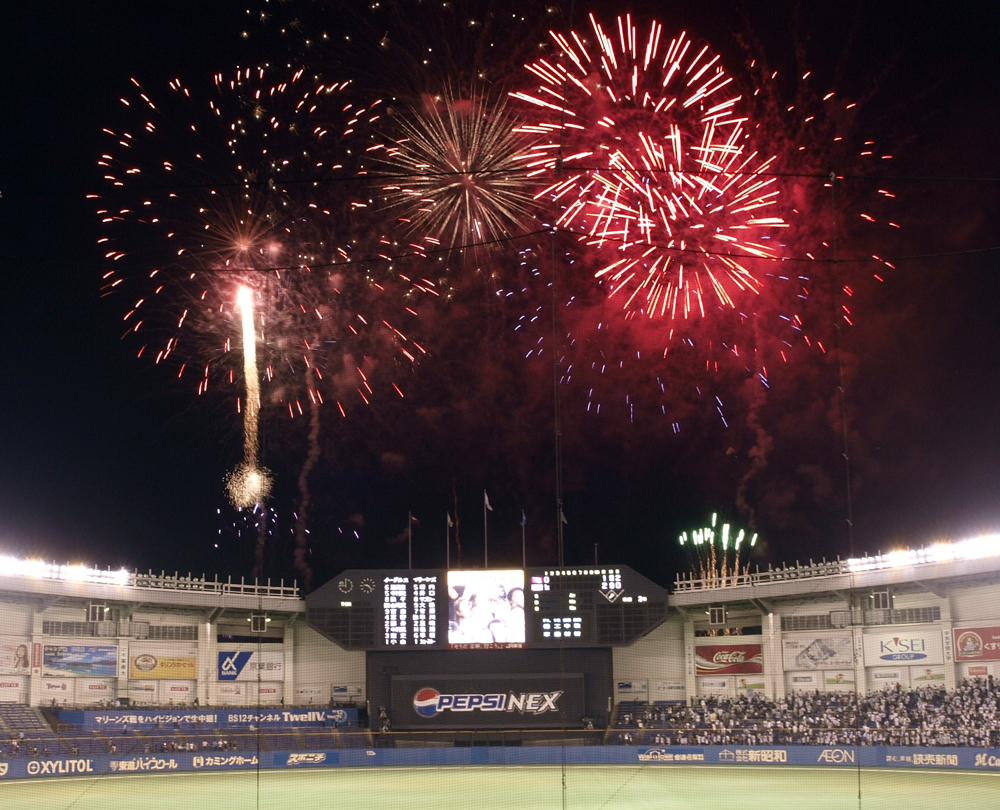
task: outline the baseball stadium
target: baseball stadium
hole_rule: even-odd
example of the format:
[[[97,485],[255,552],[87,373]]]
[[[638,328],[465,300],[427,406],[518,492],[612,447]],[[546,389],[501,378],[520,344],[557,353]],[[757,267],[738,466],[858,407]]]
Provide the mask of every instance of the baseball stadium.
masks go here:
[[[4,810],[110,810],[147,804],[189,808],[685,808],[744,807],[885,808],[996,808],[1000,788],[1000,537],[986,537],[869,557],[804,564],[704,579],[682,575],[666,589],[626,566],[507,569],[348,570],[304,597],[294,584],[96,569],[7,558],[0,569],[0,802]]]

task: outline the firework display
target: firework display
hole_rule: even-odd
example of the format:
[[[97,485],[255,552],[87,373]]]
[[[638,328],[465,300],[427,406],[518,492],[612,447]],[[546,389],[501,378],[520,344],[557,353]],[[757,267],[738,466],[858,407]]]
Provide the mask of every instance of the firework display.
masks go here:
[[[741,576],[749,574],[749,556],[758,539],[757,533],[747,536],[747,531],[741,528],[737,531],[729,522],[719,525],[717,513],[713,513],[709,525],[680,535],[679,544],[689,550],[692,566],[692,574],[716,587],[722,587],[740,584]]]
[[[285,77],[260,68],[238,70],[234,78],[214,77],[214,94],[202,107],[191,102],[195,95],[178,81],[171,83],[171,104],[161,107],[135,82],[138,98],[122,98],[123,104],[141,116],[134,129],[106,130],[116,146],[100,158],[111,190],[94,197],[107,234],[100,240],[112,265],[104,280],[104,291],[134,296],[124,319],[130,333],[150,336],[137,353],[151,353],[156,364],[178,357],[178,377],[196,376],[199,395],[220,384],[233,384],[244,369],[240,352],[233,348],[241,333],[236,291],[245,286],[255,295],[263,407],[277,406],[293,419],[304,414],[303,405],[330,399],[342,415],[354,401],[367,404],[373,395],[374,369],[394,354],[411,364],[422,351],[408,336],[416,314],[412,293],[433,292],[433,282],[417,281],[397,272],[385,251],[389,241],[358,225],[367,205],[356,187],[330,194],[330,186],[355,172],[355,155],[364,151],[365,138],[356,133],[379,117],[378,103],[360,106],[346,96],[347,81],[332,85],[307,80],[302,68]],[[396,396],[402,381],[389,375],[383,385]]]
[[[574,433],[585,434],[595,416],[626,415],[629,426],[652,413],[660,438],[669,440],[698,418],[727,432],[728,456],[739,459],[737,507],[754,522],[750,478],[764,468],[770,447],[766,408],[774,364],[789,362],[791,346],[827,353],[828,294],[809,309],[817,286],[850,297],[850,283],[816,282],[812,262],[833,265],[827,231],[812,217],[829,178],[814,158],[822,149],[801,151],[806,124],[782,141],[776,99],[762,100],[724,70],[721,57],[696,37],[624,14],[609,24],[589,16],[589,31],[552,31],[517,75],[505,68],[502,82],[480,73],[439,77],[447,58],[435,52],[422,82],[398,76],[399,92],[359,85],[375,66],[339,63],[335,82],[300,61],[322,64],[326,40],[292,28],[301,48],[281,67],[268,63],[216,74],[204,88],[172,80],[162,99],[134,79],[100,161],[107,187],[95,199],[108,267],[101,291],[125,303],[125,335],[141,357],[166,366],[200,396],[222,396],[242,426],[242,460],[228,463],[226,488],[232,504],[255,513],[283,495],[275,455],[286,450],[300,462],[295,508],[296,569],[308,571],[309,475],[345,449],[345,434],[363,420],[329,425],[356,414],[400,443],[413,415],[447,434],[449,418],[492,421],[498,435],[528,415],[548,414],[564,395]],[[718,550],[713,526],[690,539],[702,577],[738,577],[752,541],[723,527]],[[471,257],[489,292],[452,269],[453,257]],[[393,448],[380,458],[384,468],[404,468],[408,455]],[[424,357],[439,376],[428,383],[414,371]],[[548,360],[545,384],[522,360]],[[377,48],[399,63],[394,44],[378,40]],[[806,192],[785,178],[790,169],[810,187]],[[852,323],[850,308],[838,302],[837,317]],[[821,134],[842,141],[833,122]]]
[[[438,98],[425,97],[423,109],[412,109],[396,118],[401,135],[373,155],[385,164],[395,180],[382,188],[393,211],[398,209],[399,219],[409,233],[432,236],[451,248],[487,244],[494,246],[524,230],[534,206],[535,181],[522,171],[515,156],[524,148],[524,136],[505,99],[491,100],[480,92],[467,99],[457,98],[450,87]]]
[[[773,235],[787,224],[773,212],[779,191],[774,177],[767,174],[774,158],[764,158],[748,144],[739,94],[733,90],[718,57],[682,32],[669,41],[656,21],[643,38],[629,15],[617,19],[617,30],[610,35],[591,14],[594,39],[588,43],[578,34],[552,34],[560,59],[540,59],[527,67],[541,81],[537,91],[512,94],[537,111],[537,121],[520,128],[542,140],[519,157],[525,169],[550,178],[538,196],[560,206],[556,225],[580,234],[586,243],[612,254],[595,273],[628,314],[683,319],[704,315],[711,302],[731,308],[742,294],[759,294],[764,284],[748,260],[755,258],[773,259],[781,254]]]

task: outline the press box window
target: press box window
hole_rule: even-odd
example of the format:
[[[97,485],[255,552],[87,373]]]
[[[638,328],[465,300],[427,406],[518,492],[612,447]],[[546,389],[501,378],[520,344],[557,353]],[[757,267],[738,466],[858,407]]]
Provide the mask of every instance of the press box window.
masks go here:
[[[727,623],[726,607],[724,605],[720,606],[710,606],[709,611],[709,622],[711,626],[721,626]]]
[[[107,609],[104,603],[91,602],[89,605],[88,616],[88,622],[104,622],[106,619],[106,613]]]
[[[892,596],[890,591],[887,589],[872,592],[872,608],[876,610],[890,610],[892,607]]]

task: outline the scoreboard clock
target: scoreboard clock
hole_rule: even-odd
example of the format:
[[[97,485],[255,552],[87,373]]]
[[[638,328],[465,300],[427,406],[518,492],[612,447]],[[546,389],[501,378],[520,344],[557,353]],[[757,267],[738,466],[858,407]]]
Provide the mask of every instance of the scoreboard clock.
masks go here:
[[[576,568],[491,569],[481,570],[348,570],[306,597],[308,624],[343,647],[351,650],[464,649],[498,649],[626,646],[650,631],[667,617],[667,591],[625,566],[591,566]]]

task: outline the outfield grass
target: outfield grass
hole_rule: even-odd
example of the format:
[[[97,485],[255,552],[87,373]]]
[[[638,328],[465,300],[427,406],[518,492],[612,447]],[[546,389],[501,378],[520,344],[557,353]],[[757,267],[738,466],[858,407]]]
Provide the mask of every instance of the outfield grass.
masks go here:
[[[340,808],[363,810],[648,810],[667,808],[698,810],[737,810],[744,807],[771,810],[949,810],[997,810],[1000,806],[1000,774],[885,770],[854,770],[823,768],[763,768],[646,765],[604,767],[570,766],[565,773],[565,805],[560,767],[490,767],[325,769],[295,772],[284,771],[77,778],[0,782],[1,810],[250,810],[304,810]]]

